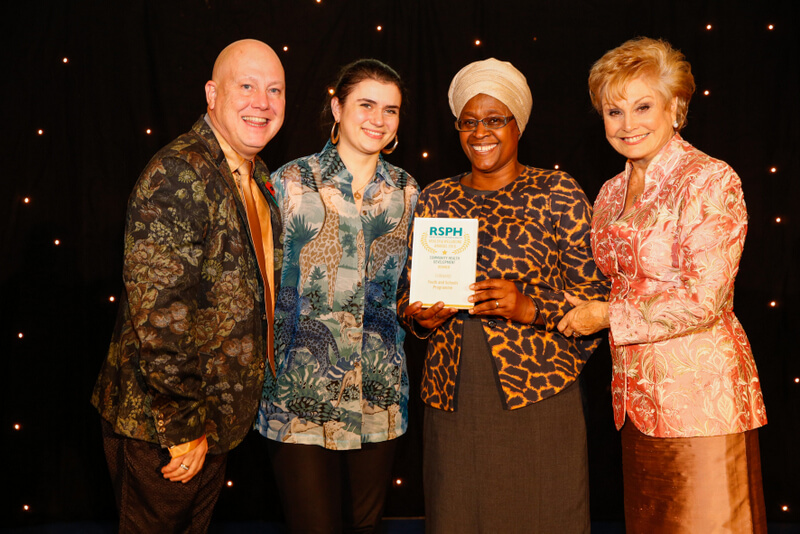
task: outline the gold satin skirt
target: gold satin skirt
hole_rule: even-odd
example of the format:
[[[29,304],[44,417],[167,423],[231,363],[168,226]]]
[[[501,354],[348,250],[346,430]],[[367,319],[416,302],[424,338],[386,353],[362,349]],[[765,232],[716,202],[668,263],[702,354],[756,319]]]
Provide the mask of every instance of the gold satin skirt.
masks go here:
[[[759,447],[757,430],[721,436],[685,438],[655,438],[644,435],[628,420],[621,432],[626,532],[630,534],[723,533],[767,533],[766,515],[763,494]]]

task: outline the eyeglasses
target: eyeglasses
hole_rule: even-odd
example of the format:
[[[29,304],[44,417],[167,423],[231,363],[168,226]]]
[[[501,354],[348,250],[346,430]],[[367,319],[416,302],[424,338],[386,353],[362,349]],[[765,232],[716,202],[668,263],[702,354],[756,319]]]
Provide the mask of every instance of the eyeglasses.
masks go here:
[[[473,131],[477,129],[479,123],[483,124],[485,128],[493,130],[503,128],[509,122],[514,119],[514,115],[510,116],[493,116],[482,119],[462,119],[455,121],[455,129],[461,132]]]

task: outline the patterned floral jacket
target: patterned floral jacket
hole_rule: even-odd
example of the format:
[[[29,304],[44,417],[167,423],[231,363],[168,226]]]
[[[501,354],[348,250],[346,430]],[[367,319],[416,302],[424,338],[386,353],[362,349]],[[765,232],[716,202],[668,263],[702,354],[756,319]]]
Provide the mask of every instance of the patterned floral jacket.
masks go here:
[[[375,176],[365,189],[360,213],[356,207],[351,176],[331,142],[321,152],[286,164],[272,176],[284,220],[285,259],[275,317],[277,377],[267,374],[262,403],[256,427],[267,438],[283,442],[322,446],[329,449],[358,449],[362,443],[387,441],[403,434],[407,429],[409,386],[403,342],[406,336],[397,319],[396,302],[398,279],[407,257],[407,241],[420,188],[407,172],[380,159]]]
[[[210,453],[222,453],[237,445],[251,428],[256,413],[265,371],[266,321],[263,286],[246,220],[245,210],[223,152],[202,116],[191,129],[156,154],[138,179],[128,204],[123,274],[125,288],[111,345],[92,395],[92,403],[119,434],[169,447],[207,435]],[[265,186],[269,178],[267,167],[256,157],[254,176],[271,207],[274,235],[280,235],[281,223],[278,208]],[[276,250],[275,271],[279,274],[281,254]]]
[[[502,189],[479,196],[469,195],[460,184],[461,175],[438,181],[425,188],[421,194],[415,215],[419,217],[479,218],[479,234],[477,280],[496,278],[514,281],[519,291],[533,298],[544,320],[544,325],[521,324],[498,317],[482,318],[483,328],[492,351],[506,407],[512,411],[556,394],[575,381],[583,366],[600,342],[600,338],[565,338],[555,326],[571,307],[564,298],[565,290],[582,299],[604,299],[608,292],[608,284],[595,265],[590,252],[590,230],[591,206],[577,182],[566,173],[526,167],[522,174]],[[454,397],[458,377],[463,319],[459,313],[432,332],[423,332],[412,320],[406,324],[418,337],[430,335],[423,375],[421,393],[422,400],[432,407],[450,411],[457,409]],[[399,299],[401,310],[408,306],[411,259],[410,255],[402,280]]]
[[[697,150],[676,134],[648,165],[643,192],[630,211],[622,215],[631,165],[604,185],[596,201],[593,225],[593,249],[598,266],[612,281],[609,310],[613,367],[612,394],[616,426],[621,429],[627,415],[640,431],[654,437],[712,436],[745,431],[766,424],[766,414],[757,371],[745,332],[733,312],[734,283],[747,231],[747,215],[739,178],[730,166]]]

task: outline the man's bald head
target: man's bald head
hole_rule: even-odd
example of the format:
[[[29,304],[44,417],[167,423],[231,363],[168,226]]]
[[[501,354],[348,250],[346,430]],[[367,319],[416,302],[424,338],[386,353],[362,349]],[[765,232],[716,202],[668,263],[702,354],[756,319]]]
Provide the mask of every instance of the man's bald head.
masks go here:
[[[238,153],[247,159],[252,159],[279,130],[283,122],[285,106],[285,85],[284,72],[279,58],[272,48],[258,40],[246,39],[232,43],[222,50],[215,62],[211,80],[205,85],[209,117],[213,126]]]

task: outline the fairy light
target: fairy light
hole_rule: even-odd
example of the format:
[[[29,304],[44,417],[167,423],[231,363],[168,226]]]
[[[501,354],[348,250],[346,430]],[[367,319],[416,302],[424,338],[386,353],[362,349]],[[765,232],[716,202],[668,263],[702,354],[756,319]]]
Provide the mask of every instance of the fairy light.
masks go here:
[[[771,167],[770,170],[771,173],[775,173],[777,172],[777,168],[775,167]]]
[[[233,482],[232,480],[228,480],[226,484],[228,488],[229,487],[233,487]]]
[[[422,153],[422,157],[424,158],[428,158],[429,154],[427,151],[425,151]]]
[[[481,40],[477,39],[474,42],[474,43],[476,46],[480,46],[481,44]]]
[[[383,29],[381,25],[378,25],[376,28],[379,32],[383,30],[381,29]]]
[[[787,505],[783,505],[781,508],[782,511],[787,512],[789,511],[789,507]]]
[[[777,307],[777,302],[775,301],[771,301],[769,304],[769,306],[775,308],[773,307]]]
[[[772,30],[774,29],[774,25],[772,24],[770,24],[767,26],[768,30]]]
[[[21,332],[20,332],[17,334],[19,339],[23,339],[24,338],[24,334]]]
[[[706,96],[708,96],[710,93],[710,91],[708,90],[706,90],[702,93]]]
[[[800,383],[800,377],[796,377],[794,380],[795,383]]]
[[[288,46],[283,46],[283,51],[286,52],[290,49],[289,48]]]
[[[560,169],[560,165],[559,164],[555,164],[554,167],[555,170],[559,170]]]
[[[149,127],[147,130],[146,128],[146,134],[149,135],[153,132],[152,131]]]
[[[38,129],[37,131],[38,135],[43,135],[44,132],[43,129]]]
[[[25,503],[22,507],[24,511],[28,511],[30,510],[30,506],[26,504]]]
[[[333,95],[335,91],[334,88],[330,87],[328,89],[328,93],[331,95]]]
[[[108,300],[110,301],[108,302],[115,302],[115,296],[111,295],[113,296],[109,296]]]
[[[21,430],[21,425],[19,423],[15,423],[13,426],[14,430],[18,431]]]
[[[711,24],[707,24],[706,26],[706,30],[710,30],[712,29],[712,25]]]
[[[65,56],[62,60],[63,63],[66,64],[69,62],[68,58],[66,57]]]
[[[54,241],[54,245],[59,246],[61,243],[59,239],[55,239]]]
[[[399,487],[403,485],[403,480],[400,478],[398,478],[394,480],[394,485]]]
[[[28,204],[30,203],[30,198],[28,197],[24,197],[23,199],[23,203]]]
[[[781,223],[782,221],[781,217],[776,217],[775,220],[776,223]]]

